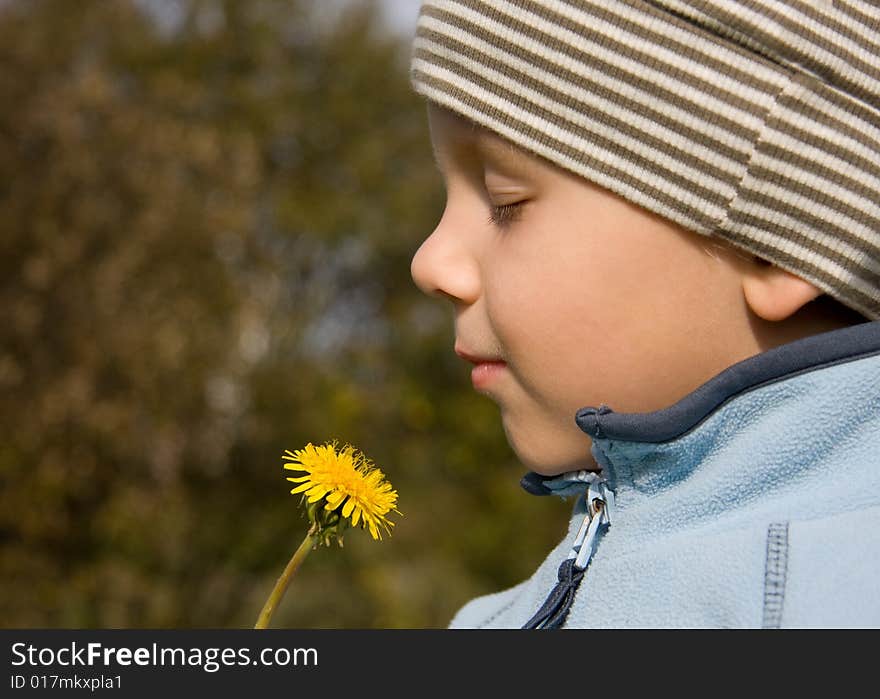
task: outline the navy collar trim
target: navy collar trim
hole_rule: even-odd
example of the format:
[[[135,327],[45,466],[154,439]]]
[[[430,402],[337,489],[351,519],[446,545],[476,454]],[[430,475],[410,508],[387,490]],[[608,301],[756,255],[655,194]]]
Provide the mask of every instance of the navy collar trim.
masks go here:
[[[616,413],[606,406],[581,408],[576,415],[576,422],[583,431],[592,437],[627,441],[660,443],[675,439],[693,430],[723,404],[739,395],[766,385],[829,366],[880,354],[880,321],[871,321],[807,337],[782,345],[736,363],[711,379],[670,407],[647,413]]]

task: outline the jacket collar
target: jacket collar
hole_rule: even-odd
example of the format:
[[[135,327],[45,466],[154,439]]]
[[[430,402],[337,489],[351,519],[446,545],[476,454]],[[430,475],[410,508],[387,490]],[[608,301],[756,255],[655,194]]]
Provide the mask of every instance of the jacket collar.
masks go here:
[[[715,442],[722,441],[730,449],[731,434],[720,435],[719,425],[733,421],[733,429],[742,424],[737,408],[751,420],[791,409],[791,399],[765,398],[788,388],[801,395],[794,389],[799,377],[833,367],[880,355],[880,321],[872,321],[796,340],[738,362],[705,383],[670,407],[649,413],[617,413],[607,406],[581,408],[576,415],[576,423],[593,440],[593,454],[602,468],[602,475],[614,486],[618,476],[625,471],[627,480],[644,479],[647,471],[693,469],[697,464],[701,450],[711,450]],[[551,478],[528,472],[520,484],[527,492],[538,495],[571,495],[585,478],[584,472],[574,472]],[[860,393],[843,391],[837,399],[842,403],[834,414],[844,421],[849,413],[859,410]],[[796,435],[776,430],[760,438],[781,441],[797,439]],[[845,405],[851,394],[855,396],[853,405]],[[875,361],[871,366],[876,373],[879,364]]]

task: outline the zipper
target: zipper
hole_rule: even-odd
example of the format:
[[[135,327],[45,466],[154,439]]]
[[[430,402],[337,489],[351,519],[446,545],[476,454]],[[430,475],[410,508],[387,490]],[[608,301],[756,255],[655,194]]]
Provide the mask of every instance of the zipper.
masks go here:
[[[547,629],[560,628],[566,619],[581,581],[598,545],[599,535],[607,529],[611,521],[611,514],[614,504],[614,496],[606,481],[594,472],[579,471],[575,480],[587,483],[587,488],[583,496],[586,511],[566,559],[560,565],[558,571],[558,581],[540,608],[522,628],[527,629]]]

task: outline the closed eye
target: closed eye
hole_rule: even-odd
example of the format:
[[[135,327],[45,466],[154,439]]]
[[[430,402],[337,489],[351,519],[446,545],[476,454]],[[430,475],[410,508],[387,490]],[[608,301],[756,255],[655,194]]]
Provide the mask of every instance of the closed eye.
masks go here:
[[[503,228],[512,223],[520,216],[525,201],[501,205],[491,205],[489,222],[498,227]]]

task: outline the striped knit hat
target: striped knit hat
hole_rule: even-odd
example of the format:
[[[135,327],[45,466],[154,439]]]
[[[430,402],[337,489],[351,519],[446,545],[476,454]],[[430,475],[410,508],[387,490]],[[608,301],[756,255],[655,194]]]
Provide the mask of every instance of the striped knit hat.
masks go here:
[[[411,76],[415,91],[527,149],[693,231],[722,238],[808,280],[833,297],[871,319],[880,319],[880,9],[873,0],[428,0],[423,3],[412,53]]]

